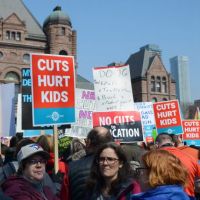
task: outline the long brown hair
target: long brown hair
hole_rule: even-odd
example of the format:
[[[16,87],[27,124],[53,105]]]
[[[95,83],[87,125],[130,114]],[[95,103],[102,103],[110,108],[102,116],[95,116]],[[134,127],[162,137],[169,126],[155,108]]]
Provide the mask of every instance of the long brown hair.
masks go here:
[[[119,190],[120,184],[125,181],[128,180],[131,175],[131,168],[127,159],[126,155],[121,146],[114,143],[115,142],[110,142],[105,144],[104,144],[101,146],[100,147],[96,153],[91,169],[90,176],[87,182],[87,187],[88,191],[92,191],[97,185],[100,186],[100,190],[105,187],[106,187],[106,183],[104,178],[101,174],[98,161],[101,153],[102,153],[103,150],[108,148],[113,149],[117,156],[120,162],[124,164],[122,166],[120,169],[119,167],[118,176],[116,180],[112,182],[109,194],[113,194],[116,195]]]

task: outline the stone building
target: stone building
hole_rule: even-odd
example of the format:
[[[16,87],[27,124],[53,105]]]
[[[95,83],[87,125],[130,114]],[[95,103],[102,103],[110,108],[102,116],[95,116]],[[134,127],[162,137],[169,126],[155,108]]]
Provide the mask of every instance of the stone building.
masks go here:
[[[48,15],[42,26],[41,26],[25,5],[22,0],[0,0],[0,82],[3,83],[14,82],[16,85],[16,93],[20,92],[19,91],[22,76],[21,75],[21,69],[26,68],[30,66],[30,53],[45,53],[49,54],[70,55],[75,57],[75,63],[77,69],[77,46],[76,39],[77,41],[76,31],[73,29],[71,21],[68,15],[61,10],[61,7],[57,6],[49,16]],[[77,75],[77,84],[86,88],[90,89],[93,88],[92,84],[81,76]]]
[[[41,26],[25,5],[22,0],[0,0],[0,83],[14,82],[16,85],[16,93],[19,92],[21,81],[21,69],[26,68],[30,66],[30,53],[41,53],[67,55],[75,56],[76,69],[77,67],[77,36],[76,32],[73,28],[70,17],[62,11],[61,7],[57,6],[49,16],[48,15],[42,26]],[[137,52],[131,55],[125,63],[130,65],[131,76],[134,98],[135,102],[144,101],[160,101],[176,99],[175,82],[165,68],[162,62],[161,55],[161,50],[155,45],[146,45]],[[76,81],[77,87],[87,89],[93,89],[93,84],[84,78],[77,74],[77,78]]]
[[[165,67],[162,62],[161,51],[157,45],[149,45],[151,44],[141,47],[139,51],[131,55],[125,64],[129,64],[130,68],[131,77],[134,99],[135,102],[147,102],[151,101],[155,102],[160,101],[164,101],[176,99],[176,94],[175,81],[171,77],[171,76],[167,71]]]

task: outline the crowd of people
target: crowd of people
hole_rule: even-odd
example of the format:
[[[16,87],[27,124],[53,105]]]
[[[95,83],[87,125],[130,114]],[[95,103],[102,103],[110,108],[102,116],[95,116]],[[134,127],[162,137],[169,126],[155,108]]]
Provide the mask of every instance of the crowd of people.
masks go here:
[[[153,144],[145,145],[145,143],[121,144],[115,142],[109,130],[103,127],[94,127],[88,134],[86,140],[81,140],[74,138],[63,156],[59,158],[58,166],[59,170],[56,174],[54,170],[53,140],[51,136],[42,135],[34,140],[17,135],[12,138],[10,142],[10,147],[3,147],[2,151],[0,171],[0,200],[81,200],[165,200],[199,200],[200,188],[200,178],[199,149],[196,147],[189,147],[182,142],[179,136],[165,133],[159,134]]]

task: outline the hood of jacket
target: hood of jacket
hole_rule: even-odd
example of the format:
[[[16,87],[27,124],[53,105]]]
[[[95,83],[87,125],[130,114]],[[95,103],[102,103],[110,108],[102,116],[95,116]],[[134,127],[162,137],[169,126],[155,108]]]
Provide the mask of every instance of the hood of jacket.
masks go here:
[[[35,198],[37,200],[42,200],[44,199],[38,191],[34,189],[34,187],[26,180],[22,177],[14,176],[10,176],[2,185],[2,189],[6,195],[12,198],[17,199],[26,199],[28,196],[31,199]]]
[[[151,189],[146,192],[136,195],[132,195],[132,196],[131,200],[166,200],[189,200],[189,198],[187,194],[186,194],[181,186],[177,185],[162,185],[164,186],[159,186],[153,189]]]

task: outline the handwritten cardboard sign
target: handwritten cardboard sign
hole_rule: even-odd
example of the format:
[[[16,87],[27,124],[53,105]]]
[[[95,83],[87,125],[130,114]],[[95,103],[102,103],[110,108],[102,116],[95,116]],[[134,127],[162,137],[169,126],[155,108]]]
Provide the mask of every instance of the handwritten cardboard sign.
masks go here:
[[[96,102],[97,108],[96,106],[97,111],[118,111],[133,110],[134,107],[133,100],[132,88],[131,83],[129,66],[128,65],[124,66],[118,66],[93,68],[94,86],[95,90]]]
[[[155,129],[155,121],[154,117],[153,106],[152,102],[137,102],[136,104],[135,102],[135,107],[139,112],[140,110],[142,121],[144,131],[144,135],[146,142],[153,142],[154,140],[153,136],[153,132]]]

